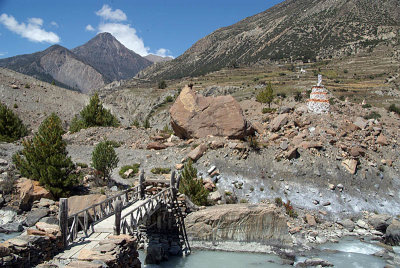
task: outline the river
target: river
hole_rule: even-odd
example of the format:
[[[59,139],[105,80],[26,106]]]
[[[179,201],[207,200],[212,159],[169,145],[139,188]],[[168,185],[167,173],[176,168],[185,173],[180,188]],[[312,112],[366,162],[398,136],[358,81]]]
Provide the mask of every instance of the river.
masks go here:
[[[231,252],[213,251],[199,250],[193,250],[192,254],[186,257],[175,257],[158,265],[143,265],[143,267],[152,268],[168,268],[172,267],[189,268],[201,268],[205,267],[210,268],[216,267],[221,268],[262,267],[268,268],[283,267],[292,267],[294,266],[281,265],[279,257],[269,254]],[[335,267],[346,268],[357,268],[361,267],[376,268],[381,268],[385,266],[385,261],[378,257],[371,255],[383,249],[373,242],[363,242],[354,238],[344,238],[338,243],[329,243],[319,246],[320,252],[314,253],[304,257],[297,257],[295,263],[300,262],[313,257],[324,259],[332,263]],[[140,250],[140,261],[144,264],[144,253]],[[399,255],[400,247],[394,247],[395,250]]]

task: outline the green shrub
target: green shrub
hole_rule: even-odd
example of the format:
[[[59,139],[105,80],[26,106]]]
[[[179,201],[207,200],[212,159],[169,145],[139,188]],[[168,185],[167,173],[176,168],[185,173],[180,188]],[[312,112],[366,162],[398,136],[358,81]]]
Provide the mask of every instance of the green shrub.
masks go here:
[[[362,108],[370,108],[373,106],[370,104],[366,104],[362,105]]]
[[[297,212],[295,212],[293,207],[290,202],[290,200],[289,200],[285,203],[283,203],[283,204],[285,208],[286,214],[293,218],[297,218],[298,216]]]
[[[108,140],[109,144],[110,144],[114,147],[112,148],[119,148],[121,146],[121,142],[119,142],[112,140]]]
[[[151,169],[151,172],[154,174],[167,174],[171,172],[171,169],[169,168],[162,168],[159,167]]]
[[[261,103],[266,103],[269,105],[269,109],[274,98],[272,85],[271,82],[269,82],[266,88],[259,92],[256,97],[256,100]]]
[[[377,119],[381,118],[381,115],[378,113],[374,111],[373,111],[368,114],[364,116],[364,119],[368,120],[371,119]]]
[[[248,203],[248,200],[246,199],[242,199],[241,198],[240,203],[245,204],[243,203]]]
[[[23,176],[36,180],[53,194],[56,198],[69,195],[70,190],[76,183],[77,176],[71,172],[74,170],[74,164],[67,155],[66,143],[62,138],[63,131],[60,118],[53,112],[49,117],[44,120],[32,140],[26,140],[22,143],[24,147],[22,151],[14,155],[13,159],[17,168]]]
[[[150,123],[148,118],[147,117],[143,124],[143,127],[147,129],[150,128]]]
[[[276,197],[275,199],[275,203],[278,207],[282,207],[283,203],[282,199],[280,197]]]
[[[277,93],[277,96],[283,98],[281,99],[285,99],[287,97],[286,93],[282,92],[284,93]]]
[[[109,126],[116,127],[120,124],[116,117],[107,109],[104,108],[101,102],[97,93],[95,93],[91,98],[89,104],[81,111],[79,115],[75,116],[71,121],[70,130],[72,133],[77,132],[82,129],[91,127],[100,126]]]
[[[4,104],[0,103],[0,142],[13,142],[27,135],[28,131],[26,127],[23,123],[21,119],[10,109],[6,106]]]
[[[302,101],[303,97],[301,93],[302,92],[297,91],[299,92],[295,92],[294,96],[294,100],[297,102],[298,102]]]
[[[254,150],[259,150],[260,148],[259,143],[256,137],[254,136],[248,136],[247,139],[247,141],[249,145],[249,147],[253,149]]]
[[[16,109],[19,107],[17,103],[16,103],[12,106]]]
[[[345,101],[345,96],[343,95],[342,94],[339,98],[339,100],[344,101]]]
[[[171,96],[167,96],[164,100],[164,104],[165,103],[173,102],[174,100],[175,99]]]
[[[269,113],[273,113],[277,110],[274,108],[273,108],[264,107],[262,110],[263,115],[264,114]]]
[[[82,168],[86,168],[89,166],[85,163],[78,162],[77,164],[76,162],[76,165]]]
[[[335,99],[334,98],[330,98],[329,100],[329,104],[332,105],[336,104],[335,103]]]
[[[97,145],[92,153],[92,165],[96,170],[102,174],[104,179],[105,179],[109,176],[111,172],[117,165],[119,161],[119,159],[113,147],[112,143],[108,142],[110,141],[104,140],[106,141],[101,142]]]
[[[349,72],[347,71],[349,70],[345,69],[342,71],[346,74]]]
[[[126,179],[132,177],[134,177],[139,171],[140,164],[136,163],[132,165],[126,165],[120,168],[119,174],[122,178]],[[128,178],[124,173],[130,169],[134,170],[133,171],[129,176]]]
[[[393,112],[397,114],[400,114],[400,107],[397,107],[395,104],[391,104],[388,109],[390,112]]]
[[[187,196],[198,206],[207,205],[207,197],[209,193],[203,186],[203,182],[202,179],[196,179],[197,175],[197,169],[193,167],[191,159],[189,162],[185,164],[184,168],[181,174],[181,179],[179,189],[179,191]]]
[[[165,89],[167,86],[166,81],[164,80],[160,81],[158,83],[158,88],[161,89]]]
[[[25,87],[27,89],[31,88],[30,87],[30,85],[29,84],[25,84],[24,88]]]

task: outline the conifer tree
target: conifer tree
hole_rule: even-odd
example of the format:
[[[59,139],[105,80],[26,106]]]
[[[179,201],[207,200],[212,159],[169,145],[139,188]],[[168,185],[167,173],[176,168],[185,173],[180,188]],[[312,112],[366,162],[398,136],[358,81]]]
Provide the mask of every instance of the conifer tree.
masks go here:
[[[26,127],[18,116],[10,109],[5,105],[1,103],[0,104],[0,142],[13,142],[17,140],[22,137],[26,136],[28,133],[28,131]]]
[[[200,206],[207,205],[207,198],[209,191],[204,188],[202,179],[196,179],[197,175],[197,169],[192,165],[193,163],[190,159],[189,162],[185,164],[184,168],[181,174],[181,179],[179,187],[179,191],[189,197],[195,204]]]
[[[270,106],[274,98],[272,85],[270,81],[265,89],[264,88],[261,92],[260,91],[256,97],[256,100],[261,103],[268,103],[270,109]]]
[[[24,147],[22,151],[14,156],[14,161],[22,176],[36,180],[53,194],[56,198],[68,195],[70,190],[76,182],[76,176],[71,174],[74,169],[74,165],[70,157],[67,156],[66,143],[62,138],[63,131],[60,118],[53,112],[49,117],[44,120],[32,140],[24,140],[23,145]]]
[[[111,142],[106,140],[107,141],[100,142],[95,148],[92,153],[92,166],[103,175],[103,179],[105,179],[109,176],[111,172],[117,165],[119,161],[119,159],[115,151]]]

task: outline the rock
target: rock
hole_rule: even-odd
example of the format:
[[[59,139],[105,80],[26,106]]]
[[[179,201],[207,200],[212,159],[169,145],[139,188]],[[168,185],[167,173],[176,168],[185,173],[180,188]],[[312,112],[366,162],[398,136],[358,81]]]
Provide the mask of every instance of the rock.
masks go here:
[[[352,147],[350,150],[350,155],[354,157],[363,156],[365,155],[365,150],[360,147]]]
[[[8,161],[4,160],[6,159],[1,159],[0,157],[0,166],[7,166],[8,165]]]
[[[25,222],[26,226],[30,227],[35,225],[40,219],[48,215],[49,211],[49,209],[47,208],[42,208],[34,210],[28,212],[26,215],[26,220]]]
[[[296,227],[294,227],[289,230],[290,235],[291,234],[294,234],[300,232],[302,229],[302,227],[298,226]]]
[[[59,221],[57,217],[49,216],[51,217],[44,217],[39,220],[39,222],[43,222],[48,224],[57,225],[59,224]]]
[[[274,141],[278,139],[280,136],[279,134],[275,133],[273,133],[269,138],[270,141]]]
[[[211,166],[207,172],[209,174],[210,174],[216,170],[216,166]]]
[[[317,266],[327,267],[331,267],[335,266],[331,263],[325,260],[318,258],[313,258],[311,259],[306,259],[304,262],[304,263],[306,267],[311,266]]]
[[[72,261],[65,267],[70,268],[100,268],[105,267],[100,263],[91,262],[81,261]]]
[[[55,204],[55,201],[52,200],[47,198],[41,198],[39,202],[38,207],[49,207]]]
[[[176,164],[175,167],[178,171],[179,170],[183,169],[184,165],[185,164]]]
[[[286,157],[286,158],[290,160],[293,159],[297,158],[301,155],[299,155],[297,147],[296,147],[292,149],[287,152]]]
[[[347,159],[343,161],[342,162],[342,166],[344,166],[347,171],[351,174],[355,174],[356,173],[357,165],[357,161],[353,159]]]
[[[105,195],[97,194],[91,194],[87,195],[77,196],[72,196],[68,198],[68,215],[71,215],[92,205],[99,203],[103,201],[107,198]]]
[[[289,113],[291,110],[291,108],[285,106],[281,106],[278,110],[279,115],[280,114]]]
[[[157,142],[152,142],[147,144],[147,149],[149,150],[153,149],[156,150],[160,150],[165,149],[168,147],[165,144]]]
[[[331,202],[327,201],[321,204],[324,206],[328,206],[331,205]]]
[[[213,191],[215,192],[210,192],[207,198],[208,203],[212,204],[216,204],[217,202],[218,201],[222,199],[222,196],[220,192],[218,191]]]
[[[190,137],[201,138],[210,135],[241,139],[248,135],[252,135],[254,131],[249,122],[244,118],[242,110],[238,102],[231,96],[205,97],[197,94],[186,85],[173,105],[170,110],[171,121],[171,125],[176,135],[181,138],[192,138]]]
[[[368,224],[362,220],[360,218],[356,223],[357,226],[363,229],[368,229]]]
[[[377,143],[380,145],[384,146],[388,145],[387,138],[382,134],[380,134],[377,139],[376,142]]]
[[[337,187],[341,192],[344,188],[343,184],[338,184]]]
[[[361,117],[357,117],[353,123],[355,125],[360,129],[365,129],[366,125],[367,127],[368,121]]]
[[[280,147],[282,150],[286,150],[288,147],[288,142],[286,141],[282,141],[280,145]]]
[[[336,186],[333,184],[329,184],[328,186],[330,190],[335,190]]]
[[[37,222],[35,225],[38,230],[45,232],[49,234],[56,235],[60,235],[60,227],[58,225],[50,224],[43,222]]]
[[[373,226],[375,230],[385,233],[387,228],[390,224],[392,220],[392,218],[390,215],[382,214],[375,214],[371,216],[370,216],[368,220],[369,224]]]
[[[351,232],[355,229],[355,224],[352,220],[348,219],[346,219],[344,220],[336,222],[341,225],[346,229]]]
[[[131,169],[128,169],[125,173],[124,171],[124,175],[127,177],[125,178],[129,178],[129,177],[133,172],[135,170]]]
[[[186,228],[189,238],[202,241],[233,241],[237,242],[268,241],[272,243],[292,243],[285,218],[276,207],[263,204],[250,205],[248,204],[234,204],[230,205],[224,205],[214,206],[189,214],[185,220]]]
[[[400,244],[400,221],[396,220],[393,220],[391,224],[387,227],[385,237],[385,243],[392,246],[399,246]]]
[[[10,255],[11,251],[8,247],[2,244],[0,244],[0,258]]]
[[[9,223],[13,222],[16,216],[17,216],[17,212],[13,211],[14,210],[10,210],[2,209],[4,210],[0,210],[0,225]]]
[[[192,159],[193,161],[197,161],[205,152],[207,150],[207,146],[203,144],[200,144],[188,154],[188,158]]]
[[[309,214],[307,214],[305,215],[306,221],[308,224],[308,225],[312,226],[316,226],[316,222],[315,217]]]
[[[18,222],[11,222],[9,223],[5,223],[7,224],[0,225],[0,233],[5,233],[22,232],[23,230],[23,228],[22,223]]]
[[[213,140],[210,145],[210,146],[212,149],[216,149],[224,147],[224,143],[223,141],[219,141]]]
[[[272,122],[271,123],[271,131],[275,132],[282,128],[283,126],[287,124],[288,120],[288,114],[286,113],[282,114],[281,114],[274,118]]]
[[[17,188],[19,192],[20,201],[19,207],[23,210],[29,210],[31,207],[33,202],[42,198],[52,199],[53,198],[50,192],[43,187],[39,185],[39,182],[24,178],[22,178],[17,181]]]
[[[321,149],[323,146],[321,142],[314,142],[304,141],[300,143],[299,147],[303,148],[304,149],[308,149],[312,148]]]

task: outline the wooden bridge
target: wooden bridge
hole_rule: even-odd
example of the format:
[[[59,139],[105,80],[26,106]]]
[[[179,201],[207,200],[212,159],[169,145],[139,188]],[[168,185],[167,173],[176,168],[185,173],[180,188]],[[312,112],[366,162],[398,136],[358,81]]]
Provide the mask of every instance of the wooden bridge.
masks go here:
[[[86,208],[72,215],[68,215],[68,203],[66,198],[60,198],[60,215],[59,213],[60,224],[65,250],[54,257],[54,261],[58,264],[67,263],[70,261],[75,260],[83,249],[91,249],[97,246],[101,240],[103,240],[112,234],[127,234],[137,237],[137,241],[141,241],[143,229],[150,228],[158,223],[151,219],[153,214],[161,210],[166,211],[174,217],[174,228],[178,230],[179,242],[183,255],[188,255],[191,251],[189,243],[187,238],[181,204],[177,201],[177,194],[179,186],[180,176],[176,180],[175,172],[172,172],[169,187],[153,195],[146,195],[144,185],[145,179],[142,171],[139,178],[139,185],[126,190],[101,202]]]

